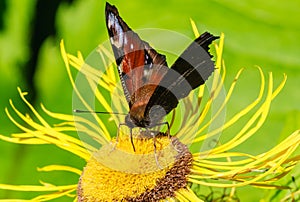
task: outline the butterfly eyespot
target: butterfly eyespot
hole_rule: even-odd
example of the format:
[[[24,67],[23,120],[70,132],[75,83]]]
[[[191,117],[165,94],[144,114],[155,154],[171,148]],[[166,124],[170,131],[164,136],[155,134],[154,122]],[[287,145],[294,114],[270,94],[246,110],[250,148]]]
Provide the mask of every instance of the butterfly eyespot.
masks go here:
[[[117,20],[115,19],[113,14],[111,12],[108,16],[107,25],[108,29],[112,29],[112,25],[113,21]]]
[[[108,20],[108,30],[112,36],[110,39],[111,44],[112,44],[118,48],[121,48],[124,44],[122,43],[127,41],[126,36],[122,28],[118,22],[117,24],[117,18],[115,16],[111,15],[109,15]]]

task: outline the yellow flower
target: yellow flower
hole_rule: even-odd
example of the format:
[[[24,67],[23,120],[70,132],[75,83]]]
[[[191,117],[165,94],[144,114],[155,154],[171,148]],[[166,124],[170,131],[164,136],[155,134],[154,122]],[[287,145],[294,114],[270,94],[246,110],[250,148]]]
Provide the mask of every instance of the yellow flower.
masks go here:
[[[274,88],[272,73],[269,73],[267,81],[260,67],[257,67],[261,81],[260,90],[256,99],[246,107],[225,121],[222,118],[224,110],[232,95],[243,69],[238,72],[226,95],[216,111],[212,109],[215,101],[222,96],[226,70],[222,55],[224,40],[222,33],[219,44],[215,44],[216,58],[216,68],[209,91],[203,86],[192,92],[168,118],[170,122],[172,137],[168,137],[165,133],[156,134],[154,139],[151,132],[134,131],[132,143],[129,137],[129,132],[119,127],[119,134],[116,140],[118,130],[109,128],[111,123],[121,122],[117,114],[105,115],[111,118],[106,120],[93,112],[84,116],[78,112],[73,115],[61,114],[50,112],[42,104],[41,107],[45,114],[58,120],[59,124],[51,125],[39,114],[25,98],[26,93],[18,89],[22,99],[30,109],[34,117],[21,114],[10,99],[10,104],[15,113],[24,121],[23,125],[15,120],[7,108],[6,112],[9,119],[24,132],[13,134],[9,137],[0,134],[0,139],[13,143],[38,145],[52,144],[77,156],[84,159],[87,163],[83,170],[63,165],[50,165],[38,169],[38,171],[64,171],[78,174],[79,184],[55,185],[43,182],[39,185],[12,185],[0,184],[2,190],[47,192],[30,200],[35,201],[46,201],[66,196],[72,198],[76,201],[156,201],[166,199],[170,201],[204,201],[209,200],[197,192],[197,186],[203,186],[219,188],[226,188],[230,190],[227,194],[219,198],[223,200],[235,200],[236,188],[248,185],[266,189],[288,189],[289,187],[276,184],[278,180],[288,174],[300,160],[299,156],[291,157],[292,153],[296,150],[300,142],[300,130],[296,131],[280,143],[265,153],[254,155],[232,151],[255,134],[265,121],[272,101],[282,89],[286,80],[286,75],[278,86]],[[87,110],[94,110],[93,106],[86,100],[71,73],[73,68],[80,72],[94,93],[97,103],[101,103],[103,111],[112,112],[115,108],[119,113],[123,110],[122,102],[114,102],[113,107],[109,105],[107,95],[112,95],[121,88],[116,83],[118,77],[115,66],[106,64],[107,68],[106,72],[102,72],[85,63],[81,53],[76,56],[66,53],[63,42],[61,42],[61,51],[74,91],[76,99],[75,107],[80,106]],[[240,119],[246,115],[250,117],[232,139],[224,143],[219,143],[217,139],[221,132],[234,126]],[[102,58],[103,64],[111,53],[102,46],[98,46],[97,52]],[[293,199],[300,191],[287,195],[283,200]],[[80,139],[68,135],[69,132],[78,132]],[[193,28],[195,35],[200,35],[192,20]],[[199,103],[205,99],[206,94],[207,100],[199,110]],[[197,102],[197,107],[190,104]],[[224,122],[219,123],[220,117]],[[215,143],[210,146],[205,145]]]

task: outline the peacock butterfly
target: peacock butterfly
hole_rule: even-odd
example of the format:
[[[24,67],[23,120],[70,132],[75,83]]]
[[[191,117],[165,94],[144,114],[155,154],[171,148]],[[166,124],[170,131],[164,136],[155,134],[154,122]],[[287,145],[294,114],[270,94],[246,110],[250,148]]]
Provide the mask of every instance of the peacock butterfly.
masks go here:
[[[171,111],[177,106],[179,100],[187,96],[194,89],[205,83],[214,70],[214,64],[208,51],[209,47],[213,40],[220,38],[206,32],[194,40],[180,56],[170,68],[168,67],[165,55],[160,54],[154,49],[148,43],[144,41],[124,22],[115,6],[106,3],[105,16],[106,14],[106,24],[111,44],[114,54],[121,82],[125,96],[129,106],[129,112],[125,120],[126,125],[131,128],[136,127],[148,128],[156,125]]]

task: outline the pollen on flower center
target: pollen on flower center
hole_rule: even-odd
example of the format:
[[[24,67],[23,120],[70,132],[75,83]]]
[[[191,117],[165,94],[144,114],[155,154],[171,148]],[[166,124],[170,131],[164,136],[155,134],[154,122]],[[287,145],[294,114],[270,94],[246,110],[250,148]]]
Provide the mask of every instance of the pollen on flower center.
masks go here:
[[[86,202],[93,201],[155,201],[168,198],[173,197],[175,192],[181,188],[186,187],[187,183],[186,177],[190,173],[190,169],[192,162],[192,156],[187,147],[174,137],[171,138],[161,132],[155,138],[151,138],[144,136],[133,138],[133,142],[136,149],[137,150],[133,151],[131,142],[129,136],[125,135],[119,138],[117,144],[115,140],[108,145],[102,147],[99,151],[95,152],[91,159],[88,162],[80,178],[78,186],[78,201]]]

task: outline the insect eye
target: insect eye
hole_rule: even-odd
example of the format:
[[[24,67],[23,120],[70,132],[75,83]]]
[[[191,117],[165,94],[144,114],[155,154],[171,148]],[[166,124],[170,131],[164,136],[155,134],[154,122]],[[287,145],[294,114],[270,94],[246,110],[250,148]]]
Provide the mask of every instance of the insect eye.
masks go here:
[[[152,124],[156,124],[159,121],[165,116],[166,116],[166,112],[164,108],[162,106],[158,105],[155,105],[150,109],[149,114],[150,121]]]

